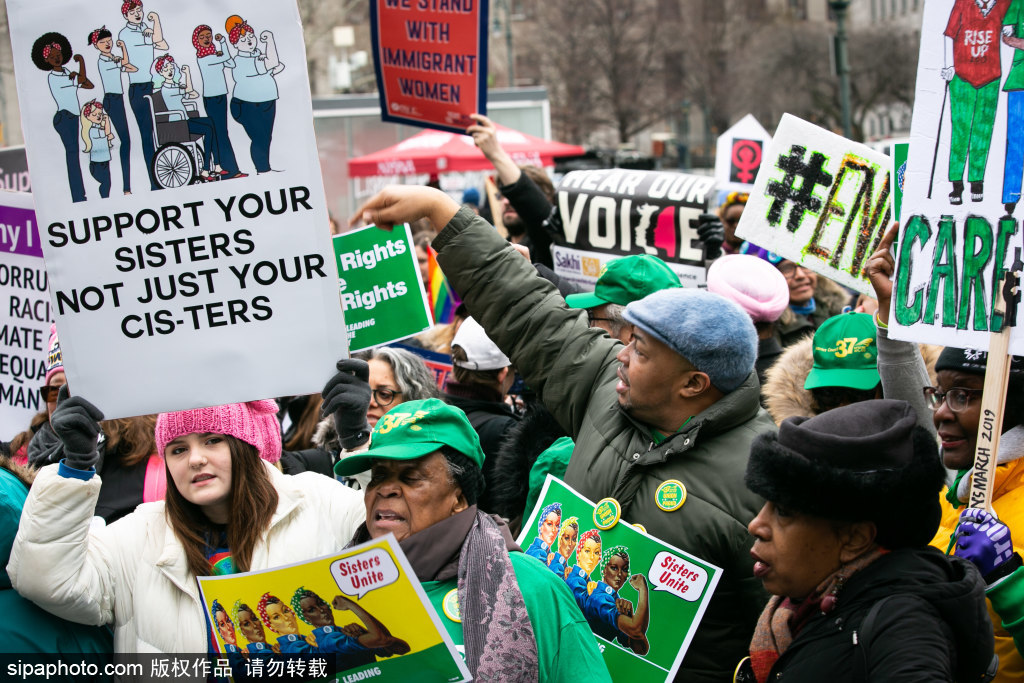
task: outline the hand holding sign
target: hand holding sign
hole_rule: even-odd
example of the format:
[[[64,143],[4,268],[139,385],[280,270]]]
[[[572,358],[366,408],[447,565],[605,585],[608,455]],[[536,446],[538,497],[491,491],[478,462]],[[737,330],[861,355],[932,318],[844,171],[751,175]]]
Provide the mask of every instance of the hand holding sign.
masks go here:
[[[378,227],[389,230],[397,224],[408,223],[424,218],[429,219],[435,231],[440,231],[454,216],[460,207],[453,199],[440,190],[424,186],[392,185],[387,187],[366,202],[349,221],[350,228],[356,226],[360,220],[367,224],[374,224]]]
[[[864,273],[870,280],[878,305],[877,315],[880,323],[887,326],[888,322],[893,287],[892,278],[895,271],[895,260],[891,250],[899,231],[899,223],[894,223],[889,230],[885,233],[876,250],[869,258],[864,268]]]

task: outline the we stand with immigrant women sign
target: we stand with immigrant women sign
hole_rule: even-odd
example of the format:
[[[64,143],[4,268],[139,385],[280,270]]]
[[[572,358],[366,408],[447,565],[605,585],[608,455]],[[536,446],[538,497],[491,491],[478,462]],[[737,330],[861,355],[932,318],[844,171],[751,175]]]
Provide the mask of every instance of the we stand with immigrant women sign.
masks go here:
[[[345,335],[326,208],[314,137],[302,31],[295,3],[210,0],[96,2],[12,0],[8,4],[19,98],[52,299],[69,384],[111,418],[319,391],[338,358],[345,355]],[[161,392],[129,391],[109,380],[133,368],[145,368],[148,382]]]

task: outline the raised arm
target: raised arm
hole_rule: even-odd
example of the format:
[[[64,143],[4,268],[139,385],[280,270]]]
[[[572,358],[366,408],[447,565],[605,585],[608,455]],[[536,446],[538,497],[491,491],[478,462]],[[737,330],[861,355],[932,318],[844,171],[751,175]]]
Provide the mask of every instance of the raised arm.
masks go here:
[[[935,428],[923,392],[923,388],[931,384],[920,350],[916,344],[888,339],[888,325],[892,294],[892,279],[895,268],[894,258],[890,250],[899,233],[899,223],[894,223],[881,240],[876,251],[871,255],[864,269],[874,288],[879,307],[876,313],[878,354],[877,361],[884,398],[905,400],[915,409],[918,424],[934,434]]]
[[[155,12],[151,12],[146,16],[153,23],[153,31],[152,38],[154,48],[160,50],[168,50],[168,44],[164,38],[163,34],[161,21],[159,15]]]
[[[423,187],[400,186],[386,188],[364,207],[364,220],[386,226],[425,217],[430,219],[435,229],[445,226],[432,245],[438,252],[439,263],[448,279],[487,334],[510,359],[563,427],[573,436],[578,433],[591,392],[605,380],[613,381],[618,362],[615,357],[621,345],[599,330],[590,328],[580,312],[568,309],[557,289],[542,277],[488,224],[468,209],[459,210],[458,205],[441,191]]]

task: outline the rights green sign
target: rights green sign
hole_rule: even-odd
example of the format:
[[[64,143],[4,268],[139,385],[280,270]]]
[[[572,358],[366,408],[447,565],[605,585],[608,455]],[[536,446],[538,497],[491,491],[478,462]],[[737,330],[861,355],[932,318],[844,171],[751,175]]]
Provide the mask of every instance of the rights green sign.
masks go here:
[[[566,582],[592,630],[613,680],[617,683],[659,683],[673,680],[720,578],[722,570],[646,533],[642,527],[622,521],[620,504],[609,497],[594,503],[549,473],[536,505],[517,541],[526,553],[542,562]],[[655,504],[668,513],[685,505],[686,489],[680,481],[669,479],[656,490]]]
[[[342,300],[350,353],[405,338],[429,328],[431,324],[423,283],[420,279],[408,224],[389,231],[370,226],[334,237],[334,249],[338,265],[340,295]]]

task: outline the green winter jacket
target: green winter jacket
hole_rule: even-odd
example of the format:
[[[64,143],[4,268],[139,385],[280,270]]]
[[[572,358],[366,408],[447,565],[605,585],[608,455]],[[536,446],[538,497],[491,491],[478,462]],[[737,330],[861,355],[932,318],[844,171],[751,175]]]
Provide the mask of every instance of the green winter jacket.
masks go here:
[[[759,403],[759,384],[754,373],[740,386],[656,447],[649,428],[635,421],[620,408],[615,390],[618,352],[623,346],[598,329],[590,329],[582,312],[568,309],[555,287],[536,275],[536,271],[485,222],[462,208],[433,242],[441,268],[470,311],[576,443],[565,477],[566,482],[594,501],[611,495],[622,505],[622,519],[643,525],[649,533],[724,569],[723,576],[680,670],[680,679],[694,682],[731,680],[733,667],[747,653],[753,627],[769,596],[752,574],[751,539],[745,528],[764,503],[742,483],[752,439],[776,427]],[[681,481],[688,491],[685,503],[673,512],[662,511],[655,503],[656,488],[669,478]]]

